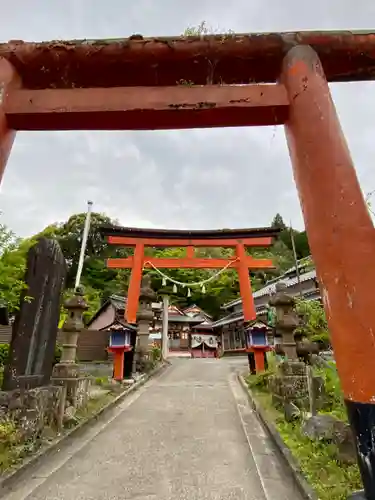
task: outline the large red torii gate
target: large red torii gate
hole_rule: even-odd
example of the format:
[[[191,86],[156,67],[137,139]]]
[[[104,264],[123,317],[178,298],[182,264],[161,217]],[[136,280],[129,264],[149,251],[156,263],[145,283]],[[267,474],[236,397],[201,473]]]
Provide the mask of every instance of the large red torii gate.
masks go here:
[[[160,38],[145,39],[139,35],[119,40],[94,40],[29,43],[15,41],[0,45],[0,180],[17,130],[118,129],[122,130],[214,127],[284,124],[296,183],[334,347],[336,360],[350,421],[357,438],[358,458],[367,499],[375,500],[375,373],[372,366],[375,355],[375,316],[370,313],[374,310],[375,256],[375,233],[330,93],[328,82],[373,80],[375,64],[375,32],[303,32]]]
[[[272,269],[274,265],[271,259],[256,259],[246,254],[246,247],[266,247],[271,245],[274,237],[281,231],[274,228],[241,229],[235,230],[199,230],[195,231],[173,230],[143,229],[114,227],[100,230],[102,234],[107,237],[109,243],[115,245],[135,248],[133,256],[125,258],[113,258],[107,260],[107,267],[112,268],[125,268],[132,269],[128,292],[126,311],[126,320],[130,323],[136,323],[136,317],[143,269],[152,266],[159,268],[193,268],[222,269],[227,266],[236,269],[238,274],[245,321],[255,320],[256,316],[249,274],[249,269]],[[184,247],[188,250],[185,258],[169,258],[145,257],[144,251],[146,247]],[[235,256],[228,258],[199,258],[194,255],[195,247],[220,247],[231,248],[235,249]]]

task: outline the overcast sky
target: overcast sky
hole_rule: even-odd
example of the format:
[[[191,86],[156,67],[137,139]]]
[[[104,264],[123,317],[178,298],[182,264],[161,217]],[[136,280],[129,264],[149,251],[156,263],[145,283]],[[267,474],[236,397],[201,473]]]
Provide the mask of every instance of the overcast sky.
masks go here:
[[[18,133],[0,192],[1,220],[22,236],[33,234],[52,222],[65,220],[73,213],[85,211],[87,199],[93,199],[95,211],[104,212],[128,226],[186,228],[250,227],[268,225],[277,211],[299,229],[304,226],[282,128],[254,128],[153,132],[88,132]],[[103,38],[125,37],[138,32],[145,36],[179,35],[189,26],[197,26],[203,19],[215,31],[225,32],[286,31],[309,29],[372,29],[375,21],[375,2],[368,0],[316,0],[312,2],[292,0],[233,0],[138,0],[134,1],[116,0],[14,0],[2,4],[0,23],[1,42],[13,39],[32,41],[56,39]],[[367,193],[375,189],[375,87],[373,83],[334,84],[333,94],[352,153],[363,190]]]

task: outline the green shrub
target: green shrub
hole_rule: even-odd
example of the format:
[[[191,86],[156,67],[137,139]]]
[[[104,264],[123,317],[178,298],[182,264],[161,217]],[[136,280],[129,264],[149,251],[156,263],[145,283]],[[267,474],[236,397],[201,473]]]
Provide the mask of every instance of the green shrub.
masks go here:
[[[9,344],[0,344],[0,367],[2,367],[7,363],[9,355]]]
[[[328,332],[329,331],[314,335],[311,336],[311,340],[312,342],[316,342],[319,346],[320,350],[325,350],[331,347],[330,337]]]
[[[56,344],[55,346],[54,357],[53,365],[54,365],[60,362],[61,358],[62,351],[62,347],[60,345]]]
[[[331,413],[341,420],[347,420],[347,415],[343,399],[343,395],[338,374],[334,363],[328,361],[326,366],[318,368],[314,368],[314,374],[321,377],[324,382],[324,404],[323,411]]]
[[[256,388],[259,390],[266,390],[268,387],[269,379],[275,374],[274,370],[270,369],[269,369],[255,375],[252,375],[248,376],[246,380],[249,387],[252,388]]]
[[[154,345],[151,350],[150,353],[150,357],[153,362],[156,362],[161,361],[162,357],[161,349],[159,346],[155,345]]]

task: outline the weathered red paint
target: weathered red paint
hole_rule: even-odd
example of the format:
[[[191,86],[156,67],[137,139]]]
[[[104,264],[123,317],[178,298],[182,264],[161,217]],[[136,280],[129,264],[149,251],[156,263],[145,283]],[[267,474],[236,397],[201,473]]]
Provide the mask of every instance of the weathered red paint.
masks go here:
[[[206,127],[221,127],[267,125],[281,124],[286,121],[288,110],[288,100],[285,89],[279,84],[272,85],[216,86],[131,87],[103,89],[94,88],[88,89],[21,90],[10,93],[5,111],[10,126],[17,130],[133,130],[176,129]]]
[[[136,318],[138,309],[138,305],[140,292],[144,259],[144,246],[143,242],[138,242],[135,247],[133,260],[133,264],[129,284],[127,301],[125,315],[125,320],[130,324],[136,324]]]
[[[310,45],[316,50],[322,62],[328,81],[373,80],[375,60],[375,32],[340,31],[334,32],[305,32],[232,34],[222,34],[187,38],[182,36],[155,38],[134,37],[114,40],[95,40],[55,41],[36,43],[13,41],[0,45],[0,55],[9,60],[19,73],[26,88],[40,89],[49,88],[112,87],[131,86],[162,86],[175,85],[180,81],[191,82],[197,85],[214,84],[245,84],[259,82],[275,82],[278,78],[283,58],[289,49],[297,45]]]
[[[253,349],[255,361],[256,373],[260,373],[264,372],[265,368],[264,357],[264,353],[269,349],[258,348],[254,348],[256,349]]]
[[[133,228],[110,227],[101,229],[101,234],[107,238],[109,243],[121,246],[129,246],[135,248],[133,256],[125,258],[112,258],[107,260],[107,267],[112,268],[127,268],[132,270],[128,291],[128,295],[125,318],[129,323],[135,323],[137,314],[141,280],[143,268],[149,268],[154,266],[158,268],[195,268],[222,269],[229,264],[231,268],[236,269],[238,273],[243,304],[245,320],[249,321],[256,318],[251,288],[249,269],[270,269],[274,267],[272,260],[268,259],[259,259],[246,255],[245,246],[269,246],[274,238],[280,231],[273,228],[239,229],[209,230],[194,231],[182,230],[156,230]],[[203,258],[194,257],[194,247],[229,247],[236,249],[236,256],[228,259]],[[188,256],[180,258],[168,258],[146,257],[144,251],[146,247],[186,247]],[[124,236],[116,236],[112,234],[124,234]],[[267,234],[271,236],[255,236]]]
[[[364,403],[375,400],[375,373],[373,366],[375,355],[375,318],[372,313],[375,276],[374,256],[375,252],[375,232],[359,184],[347,144],[342,131],[319,57],[311,47],[298,46],[292,49],[285,57],[282,76],[282,80],[288,90],[291,102],[289,120],[286,124],[286,134],[310,245],[318,276],[341,382],[346,399]]]
[[[214,258],[199,258],[195,257],[189,258],[167,258],[145,257],[144,262],[144,268],[151,268],[153,264],[156,268],[163,268],[176,269],[180,268],[191,269],[223,269],[226,265],[231,264],[231,268],[238,268],[238,260],[235,258],[226,259]],[[244,261],[244,265],[252,269],[273,269],[274,265],[271,259],[256,259],[250,256],[245,256]],[[107,268],[125,268],[130,269],[133,267],[134,259],[133,257],[129,257],[125,258],[113,258],[107,259]]]
[[[249,272],[249,267],[247,263],[247,257],[244,244],[240,243],[237,243],[236,248],[236,255],[239,260],[237,266],[241,297],[242,297],[242,304],[244,319],[244,321],[250,321],[256,319],[256,314],[252,292],[250,277]]]
[[[8,123],[4,110],[8,93],[11,89],[20,87],[20,79],[12,65],[4,58],[0,57],[0,184],[2,179],[8,158],[9,157],[16,133]]]
[[[124,358],[125,352],[131,351],[131,347],[123,346],[125,347],[107,347],[107,351],[113,354],[113,377],[115,380],[122,381],[124,378]]]
[[[273,239],[272,237],[252,237],[240,239],[227,237],[226,238],[223,232],[223,238],[213,239],[196,239],[194,238],[190,239],[184,238],[181,234],[181,238],[142,238],[144,245],[148,247],[187,247],[191,246],[196,247],[212,247],[233,248],[237,242],[246,245],[244,246],[261,247],[266,247],[272,245]],[[110,244],[122,246],[134,246],[140,239],[136,237],[118,236],[108,236],[108,243]]]
[[[195,254],[195,250],[194,246],[187,246],[186,251],[186,257],[192,259],[190,258],[194,258]]]

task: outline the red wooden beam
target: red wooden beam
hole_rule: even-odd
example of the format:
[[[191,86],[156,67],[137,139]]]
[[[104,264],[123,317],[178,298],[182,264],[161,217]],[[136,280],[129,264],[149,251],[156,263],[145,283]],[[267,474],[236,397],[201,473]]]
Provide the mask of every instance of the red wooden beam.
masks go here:
[[[16,133],[9,124],[5,115],[4,102],[4,95],[12,89],[20,87],[21,83],[20,79],[14,68],[7,60],[0,57],[0,133],[0,183],[9,157]]]
[[[158,268],[164,268],[175,269],[179,268],[200,269],[223,269],[228,263],[232,262],[231,267],[236,269],[238,265],[238,260],[234,258],[229,259],[205,258],[167,258],[145,257],[144,260],[144,268],[151,268],[152,265]],[[271,259],[256,259],[250,256],[247,256],[244,263],[247,268],[254,269],[271,269],[275,267]],[[107,259],[107,268],[133,268],[134,258],[131,256],[126,258],[113,258]]]
[[[9,93],[5,102],[5,112],[10,126],[17,130],[140,130],[202,128],[282,124],[286,121],[288,114],[288,99],[283,85],[274,85],[218,86],[188,86],[184,85],[169,87],[131,87],[103,89],[96,88],[79,89],[18,90]]]
[[[141,283],[144,258],[144,246],[142,242],[138,242],[135,248],[134,255],[132,258],[132,270],[128,290],[128,296],[126,304],[125,319],[128,323],[132,324],[136,324],[136,318],[137,314]]]
[[[144,38],[140,35],[122,39],[104,40],[51,41],[39,43],[16,41],[0,44],[0,54],[14,64],[26,88],[64,88],[174,85],[181,80],[190,81],[197,85],[211,84],[246,84],[250,82],[274,82],[278,80],[283,58],[290,48],[299,45],[311,46],[317,52],[329,81],[373,80],[373,69],[375,65],[375,33],[370,31],[307,31],[303,32],[226,34],[191,37],[180,36]]]
[[[237,263],[239,284],[240,286],[240,291],[242,299],[242,303],[244,318],[245,321],[250,321],[256,319],[256,312],[253,298],[250,278],[249,273],[249,261],[247,256],[245,252],[245,248],[243,244],[238,243],[236,247],[236,254],[238,259]],[[255,259],[250,259],[250,262],[254,260]]]
[[[231,248],[235,247],[237,242],[241,242],[248,247],[264,247],[271,246],[273,242],[273,237],[260,237],[246,238],[239,240],[227,238],[219,239],[191,239],[191,240],[180,238],[182,239],[146,238],[141,239],[133,237],[113,236],[108,236],[108,243],[111,244],[121,246],[135,246],[141,240],[146,247],[187,247],[191,246],[196,247],[214,247]]]

